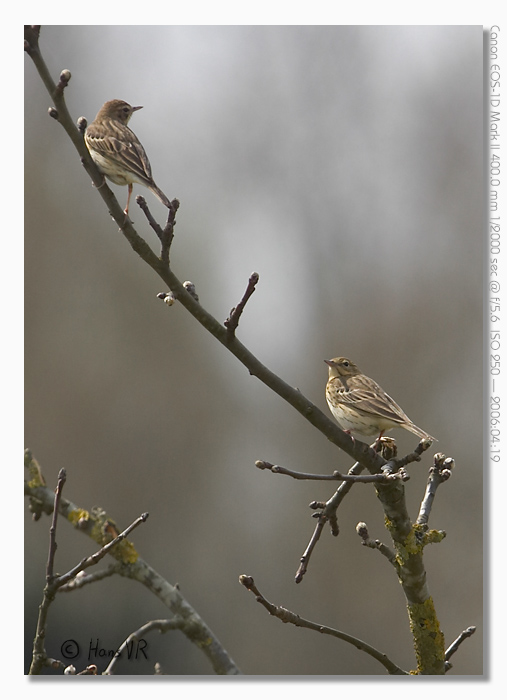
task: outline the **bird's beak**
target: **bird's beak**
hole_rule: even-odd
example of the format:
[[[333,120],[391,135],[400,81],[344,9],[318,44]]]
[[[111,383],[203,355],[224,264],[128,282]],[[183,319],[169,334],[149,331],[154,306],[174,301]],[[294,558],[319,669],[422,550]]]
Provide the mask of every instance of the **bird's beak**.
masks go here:
[[[134,112],[138,110],[143,108],[143,106],[135,106],[133,107],[132,108],[132,112]]]
[[[331,367],[335,367],[336,365],[336,364],[333,360],[329,360],[325,359],[324,362]]]

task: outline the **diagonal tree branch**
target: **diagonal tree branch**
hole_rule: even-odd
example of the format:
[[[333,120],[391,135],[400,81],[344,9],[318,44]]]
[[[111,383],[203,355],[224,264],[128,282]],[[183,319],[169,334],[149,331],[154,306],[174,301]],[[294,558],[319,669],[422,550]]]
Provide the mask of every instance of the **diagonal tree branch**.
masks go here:
[[[352,645],[377,660],[387,670],[390,675],[409,675],[404,671],[392,661],[386,655],[365,642],[353,636],[335,629],[307,620],[281,606],[277,606],[271,603],[264,597],[255,584],[254,580],[251,576],[241,575],[239,578],[239,582],[256,596],[256,600],[273,616],[285,623],[290,623],[298,627],[305,628],[335,637]]]
[[[64,97],[64,88],[70,80],[70,73],[65,70],[66,82],[57,84],[53,82],[39,49],[39,33],[29,25],[25,29],[25,50],[34,63],[54,103],[55,117],[68,134],[77,150],[85,168],[106,204],[111,215],[135,252],[157,273],[171,291],[176,301],[180,302],[195,319],[236,357],[248,370],[252,376],[256,377],[285,400],[332,442],[373,473],[379,473],[386,460],[377,454],[365,443],[354,439],[343,431],[297,389],[290,386],[261,363],[236,337],[228,328],[213,317],[185,288],[171,269],[167,259],[157,256],[147,243],[137,232],[110,189],[105,183],[102,175],[93,161],[84,143],[82,121],[80,128],[76,127],[67,108]]]

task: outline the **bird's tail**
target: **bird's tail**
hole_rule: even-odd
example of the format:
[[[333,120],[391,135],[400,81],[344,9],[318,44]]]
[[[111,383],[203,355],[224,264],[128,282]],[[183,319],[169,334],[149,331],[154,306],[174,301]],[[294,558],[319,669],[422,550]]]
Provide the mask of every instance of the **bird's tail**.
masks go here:
[[[154,184],[150,186],[150,189],[166,207],[171,208],[171,204],[169,200],[163,192]]]
[[[438,440],[414,424],[412,423],[406,423],[405,426],[407,430],[408,430],[422,439],[428,439],[434,442],[438,441]]]

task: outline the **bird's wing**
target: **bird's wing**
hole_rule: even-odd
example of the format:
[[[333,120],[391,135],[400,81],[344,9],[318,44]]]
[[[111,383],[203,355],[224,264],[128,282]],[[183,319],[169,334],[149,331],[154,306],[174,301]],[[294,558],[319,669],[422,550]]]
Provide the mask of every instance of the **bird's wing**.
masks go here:
[[[340,403],[356,408],[367,413],[383,417],[398,423],[410,423],[410,420],[398,404],[375,382],[369,378],[360,375],[353,377],[353,381],[349,381],[349,389],[345,388],[339,381],[337,384],[337,398]]]
[[[120,129],[121,139],[111,135],[104,136],[102,130],[95,130],[92,123],[86,132],[86,137],[91,143],[94,149],[101,155],[116,163],[122,167],[130,170],[141,179],[151,184],[153,180],[150,163],[143,147],[135,135],[129,128],[124,125],[118,126],[115,122],[115,130]]]

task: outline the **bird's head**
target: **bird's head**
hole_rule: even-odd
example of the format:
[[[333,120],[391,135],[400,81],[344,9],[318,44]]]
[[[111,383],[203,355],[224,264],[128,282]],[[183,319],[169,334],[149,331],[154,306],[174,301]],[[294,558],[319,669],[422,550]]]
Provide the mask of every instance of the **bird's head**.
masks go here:
[[[96,119],[103,119],[105,118],[114,119],[126,125],[134,112],[142,108],[142,106],[133,106],[122,100],[115,99],[109,101],[104,104],[97,115]]]
[[[360,371],[354,363],[345,357],[340,357],[329,360],[324,360],[329,367],[329,378],[338,377],[345,377],[360,374]]]

